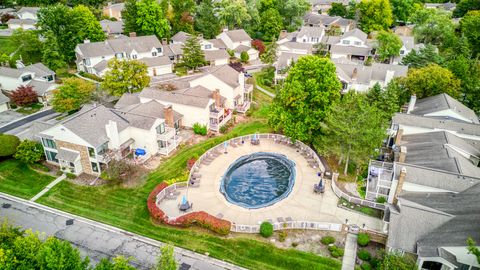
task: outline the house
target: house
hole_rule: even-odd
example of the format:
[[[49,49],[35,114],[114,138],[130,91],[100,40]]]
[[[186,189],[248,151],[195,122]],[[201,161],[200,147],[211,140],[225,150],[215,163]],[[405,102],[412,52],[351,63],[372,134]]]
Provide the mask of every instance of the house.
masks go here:
[[[456,3],[448,2],[444,3],[425,3],[424,6],[427,9],[442,9],[447,11],[451,11],[455,10],[456,6]]]
[[[178,139],[173,125],[175,113],[172,108],[153,102],[144,106],[126,107],[119,109],[112,109],[104,106],[86,105],[78,113],[56,125],[38,134],[43,144],[47,162],[60,166],[61,170],[78,175],[84,173],[94,175],[100,175],[105,166],[113,159],[126,159],[131,162],[140,163],[157,154],[168,155],[178,147]],[[133,155],[133,161],[129,157]]]
[[[347,91],[354,90],[358,92],[365,92],[378,83],[381,87],[385,87],[394,78],[407,76],[408,67],[399,65],[386,64],[380,63],[374,63],[370,66],[368,66],[350,61],[344,58],[337,58],[332,60],[336,67],[336,72],[339,79],[342,84],[343,91]]]
[[[239,29],[233,30],[224,29],[222,33],[217,36],[216,38],[221,40],[226,45],[227,49],[235,51],[234,52],[235,57],[240,58],[241,52],[247,52],[249,56],[250,61],[258,59],[259,55],[258,51],[251,47],[251,43],[252,39],[243,29]]]
[[[34,91],[38,94],[40,102],[48,102],[52,95],[52,91],[59,86],[55,83],[55,72],[50,69],[41,63],[38,63],[27,66],[23,66],[21,63],[17,63],[17,69],[5,67],[0,67],[0,89],[10,92],[16,90],[20,86],[32,86]]]
[[[147,36],[137,37],[133,35],[128,37],[107,40],[99,42],[91,42],[87,40],[82,44],[78,44],[75,49],[77,69],[85,72],[99,76],[103,76],[107,69],[108,61],[113,58],[131,60],[138,60],[143,62],[148,66],[148,75],[154,76],[172,73],[173,65],[169,57],[165,55],[164,45],[160,42],[156,36]]]
[[[288,33],[286,30],[282,30],[279,36],[277,43],[282,44],[288,42],[292,42],[312,44],[316,44],[321,42],[325,34],[325,28],[322,26],[302,26],[299,31]]]
[[[0,91],[0,113],[6,111],[10,109],[10,104],[9,106],[10,99],[2,93]]]
[[[104,33],[108,36],[117,36],[122,34],[124,29],[124,23],[121,21],[114,21],[106,20],[102,20],[101,19],[100,24]]]
[[[103,15],[108,17],[117,19],[118,20],[122,20],[122,11],[123,11],[125,7],[125,3],[119,3],[113,4],[110,2],[108,2],[107,7],[106,5],[103,9]]]
[[[356,28],[356,23],[354,20],[346,19],[342,17],[338,16],[331,16],[312,12],[307,14],[303,17],[305,26],[317,27],[321,26],[328,30],[334,27],[338,28],[342,34]]]
[[[300,58],[306,55],[306,54],[291,53],[287,52],[282,52],[278,57],[276,62],[274,63],[275,71],[275,77],[274,75],[275,82],[278,82],[278,80],[284,80],[288,74],[287,74],[289,67],[291,67],[293,63],[297,62],[299,58]]]
[[[349,60],[363,62],[371,55],[372,47],[367,41],[367,34],[359,29],[354,29],[344,33],[341,37],[335,36],[326,36],[323,42],[327,44],[330,54],[331,59],[342,58],[346,58]]]
[[[143,89],[139,95],[141,103],[146,103],[154,100],[166,106],[171,106],[183,116],[183,126],[190,127],[197,123],[207,126],[209,130],[217,131],[231,119],[234,110],[244,114],[249,109],[252,97],[253,86],[245,83],[245,78],[243,73],[239,72],[227,65],[203,68],[204,74],[164,81],[155,86]]]
[[[17,10],[17,15],[19,18],[20,19],[24,20],[28,19],[37,21],[38,19],[38,18],[37,14],[40,9],[39,7],[22,7],[18,12]]]
[[[400,38],[402,42],[402,46],[400,50],[400,55],[398,56],[393,59],[393,64],[400,64],[402,61],[403,57],[404,57],[414,50],[418,51],[426,46],[423,43],[415,44],[413,36],[409,36],[399,35],[399,39]]]
[[[11,19],[7,21],[7,24],[8,28],[13,30],[21,28],[21,29],[28,30],[36,29],[36,25],[37,21],[32,19]]]
[[[313,10],[319,13],[325,12],[329,10],[332,6],[333,3],[337,3],[342,4],[346,6],[352,1],[350,0],[309,0]]]

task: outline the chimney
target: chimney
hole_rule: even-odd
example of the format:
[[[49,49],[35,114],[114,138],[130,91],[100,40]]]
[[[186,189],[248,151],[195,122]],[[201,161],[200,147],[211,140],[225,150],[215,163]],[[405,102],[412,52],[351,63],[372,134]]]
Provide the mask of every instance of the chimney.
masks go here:
[[[130,32],[129,35],[130,38],[136,37],[136,32]]]
[[[403,129],[399,129],[398,128],[397,133],[395,137],[395,141],[394,144],[398,146],[399,145],[401,144],[401,139],[403,135]]]
[[[396,189],[394,195],[393,201],[395,205],[398,203],[398,199],[397,198],[398,196],[401,192],[403,188],[403,186],[405,179],[406,173],[406,169],[407,168],[403,167],[400,172],[400,173],[397,184]]]
[[[161,44],[164,45],[168,45],[168,42],[167,38],[162,38]]]
[[[405,161],[407,153],[407,147],[405,146],[401,146],[400,149],[399,159],[398,162],[403,163],[405,163]]]
[[[415,107],[416,100],[416,96],[414,93],[411,97],[408,105],[407,114],[411,114],[410,113]]]
[[[395,71],[391,70],[387,70],[386,73],[385,78],[384,85],[387,85],[394,77]]]
[[[221,98],[220,94],[219,89],[216,89],[217,90],[213,91],[213,94],[212,95],[215,102],[216,107],[221,107]]]
[[[84,44],[90,43],[90,40],[89,39],[85,39],[84,42]]]
[[[282,39],[286,37],[287,35],[287,30],[281,30],[280,34],[279,39]]]
[[[352,78],[351,76],[352,80],[352,81],[356,81],[357,79],[358,72],[357,68],[354,68],[354,69],[352,73]]]
[[[164,107],[164,116],[166,125],[170,127],[174,128],[174,115],[172,107],[172,105],[169,105]]]
[[[107,123],[105,127],[106,131],[106,134],[110,141],[110,145],[109,146],[113,149],[119,149],[120,147],[120,140],[118,131],[117,124],[115,121],[109,120],[108,125]]]

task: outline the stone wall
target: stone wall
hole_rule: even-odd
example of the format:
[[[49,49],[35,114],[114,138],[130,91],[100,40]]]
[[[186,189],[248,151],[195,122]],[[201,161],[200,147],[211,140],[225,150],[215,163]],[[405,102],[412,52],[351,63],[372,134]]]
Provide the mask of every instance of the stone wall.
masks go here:
[[[71,143],[63,141],[57,140],[55,140],[57,147],[57,149],[64,148],[72,150],[77,151],[80,153],[80,160],[83,170],[84,173],[91,174],[97,174],[92,171],[92,168],[88,151],[88,148],[85,146]]]

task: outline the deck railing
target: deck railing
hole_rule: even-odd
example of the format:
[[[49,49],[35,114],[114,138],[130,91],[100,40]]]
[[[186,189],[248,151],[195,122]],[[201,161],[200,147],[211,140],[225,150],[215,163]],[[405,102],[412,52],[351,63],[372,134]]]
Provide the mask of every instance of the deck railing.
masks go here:
[[[332,179],[332,188],[334,192],[338,197],[343,198],[348,201],[355,204],[369,207],[381,210],[385,210],[386,209],[386,205],[384,204],[355,197],[349,195],[344,192],[339,188],[337,187],[336,182],[338,178],[338,173],[334,173]]]
[[[285,229],[301,229],[320,230],[341,231],[342,227],[342,224],[336,223],[315,222],[307,221],[288,221],[284,222],[276,222],[272,223],[273,227],[275,231]],[[260,233],[260,225],[246,225],[232,224],[231,229],[232,232],[251,233]]]

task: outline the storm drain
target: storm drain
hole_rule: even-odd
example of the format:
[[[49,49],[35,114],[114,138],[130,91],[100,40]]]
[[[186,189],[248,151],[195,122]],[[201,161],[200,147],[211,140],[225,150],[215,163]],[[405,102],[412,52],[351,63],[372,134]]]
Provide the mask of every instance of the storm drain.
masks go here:
[[[67,226],[72,225],[73,225],[74,221],[74,219],[68,219],[70,220],[66,220],[66,224]]]
[[[7,209],[11,207],[11,204],[5,203],[3,203],[2,205],[2,209],[3,208]]]

